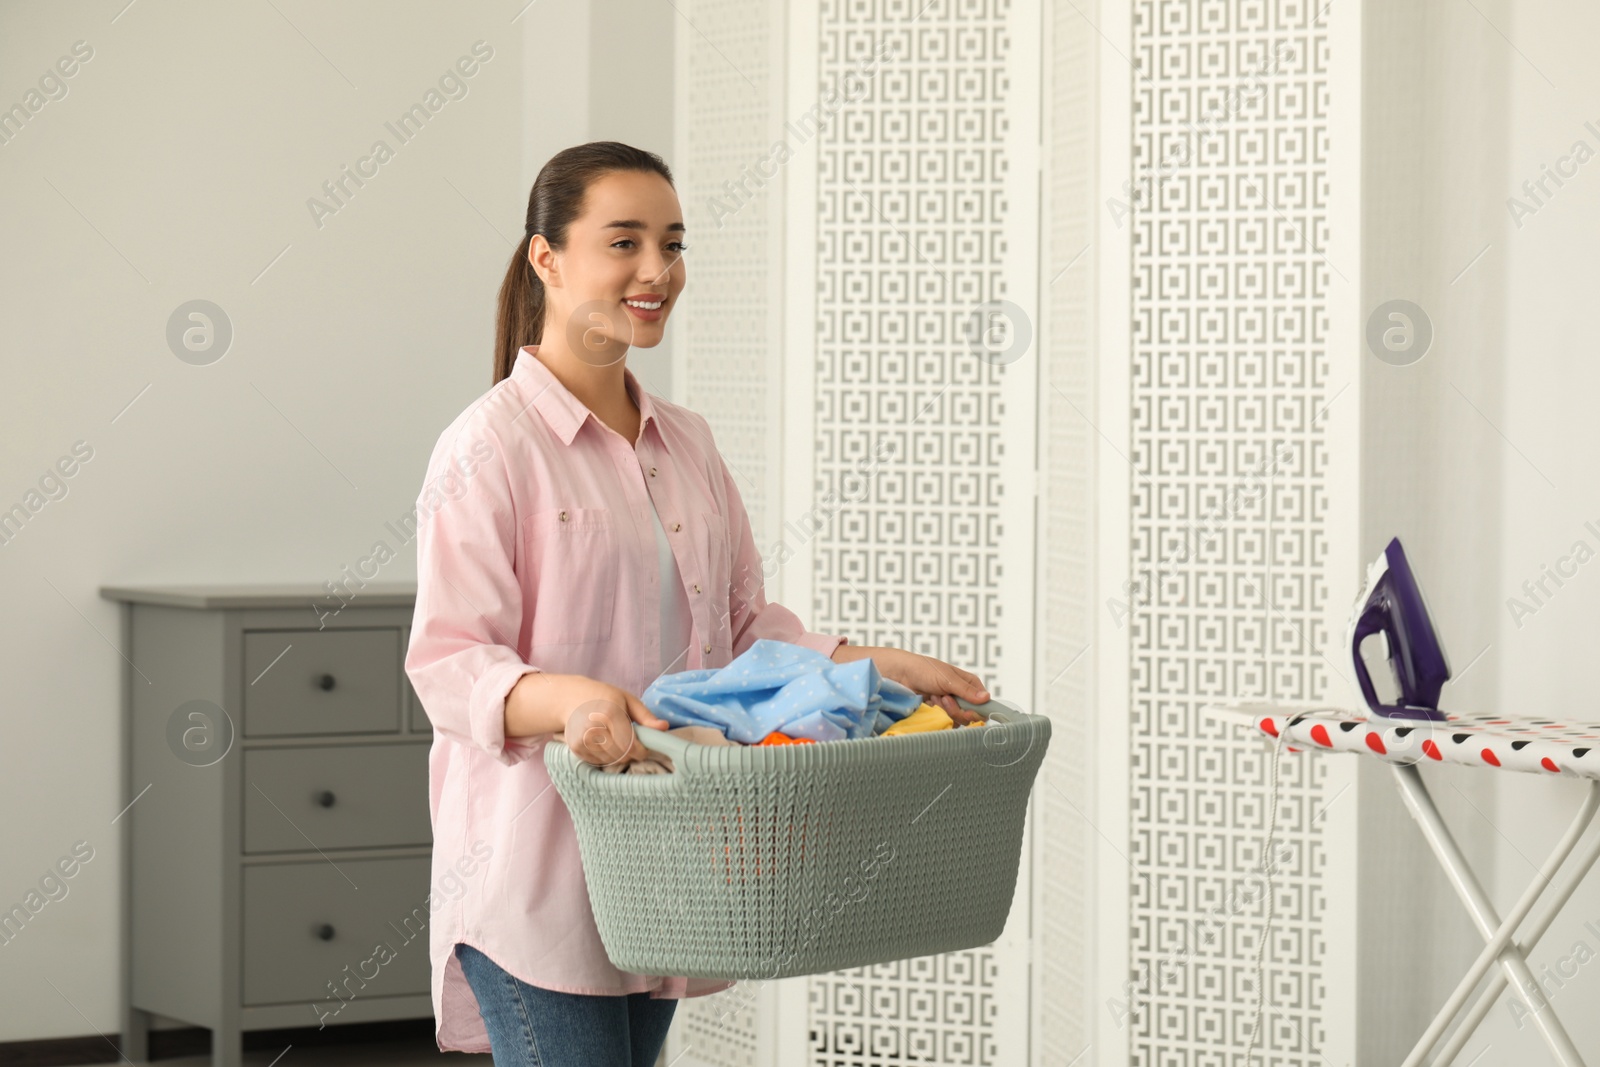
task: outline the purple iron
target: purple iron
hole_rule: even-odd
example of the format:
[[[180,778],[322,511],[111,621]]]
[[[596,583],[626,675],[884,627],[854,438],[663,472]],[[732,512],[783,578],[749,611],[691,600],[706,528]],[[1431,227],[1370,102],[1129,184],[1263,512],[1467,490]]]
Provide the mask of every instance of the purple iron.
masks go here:
[[[1371,716],[1443,721],[1447,717],[1437,708],[1442,686],[1450,677],[1450,670],[1419,586],[1397,537],[1368,568],[1366,588],[1350,620],[1349,639],[1359,684]],[[1363,640],[1375,634],[1382,636],[1399,691],[1399,705],[1381,704],[1360,651]]]

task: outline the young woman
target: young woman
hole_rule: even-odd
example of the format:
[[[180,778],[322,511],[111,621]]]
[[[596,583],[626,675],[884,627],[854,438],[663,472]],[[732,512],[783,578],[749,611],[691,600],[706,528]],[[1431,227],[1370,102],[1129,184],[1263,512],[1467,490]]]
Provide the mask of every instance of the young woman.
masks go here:
[[[870,656],[880,671],[969,722],[953,698],[989,699],[977,676],[933,658],[807,630],[793,611],[764,597],[761,560],[738,489],[702,415],[645,392],[625,363],[630,348],[655,348],[686,282],[684,225],[670,171],[658,156],[617,142],[595,142],[561,151],[543,167],[530,193],[525,232],[500,290],[494,383],[439,436],[418,505],[418,593],[405,669],[436,732],[429,760],[434,884],[455,892],[430,902],[433,1007],[440,1050],[492,1051],[496,1065],[653,1066],[679,998],[721,991],[732,982],[624,973],[610,964],[594,924],[570,816],[544,770],[543,747],[558,735],[581,759],[601,766],[645,756],[634,727],[667,728],[636,696],[660,673],[724,666],[762,637],[796,643],[842,662]]]

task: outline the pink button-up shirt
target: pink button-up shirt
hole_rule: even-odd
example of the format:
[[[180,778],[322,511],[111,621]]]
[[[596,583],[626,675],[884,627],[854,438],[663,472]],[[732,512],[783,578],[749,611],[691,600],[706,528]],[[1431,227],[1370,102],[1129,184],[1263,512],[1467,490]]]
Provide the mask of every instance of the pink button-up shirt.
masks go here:
[[[528,348],[521,349],[509,377],[490,388],[443,432],[432,454],[418,505],[418,590],[405,670],[436,732],[430,755],[430,806],[433,834],[430,956],[438,1048],[474,1052],[491,1050],[477,1002],[453,953],[458,941],[474,945],[512,975],[532,985],[574,993],[616,995],[643,991],[669,999],[726,990],[733,982],[627,973],[610,964],[594,922],[570,814],[547,774],[542,753],[552,734],[512,741],[504,733],[505,697],[525,672],[580,673],[640,694],[661,671],[660,578],[652,504],[668,536],[692,610],[691,643],[676,670],[724,666],[762,637],[787,641],[830,655],[846,638],[808,631],[792,611],[763,597],[762,560],[738,491],[703,416],[644,391],[630,370],[623,375],[642,418],[639,439],[632,443],[595,417]]]

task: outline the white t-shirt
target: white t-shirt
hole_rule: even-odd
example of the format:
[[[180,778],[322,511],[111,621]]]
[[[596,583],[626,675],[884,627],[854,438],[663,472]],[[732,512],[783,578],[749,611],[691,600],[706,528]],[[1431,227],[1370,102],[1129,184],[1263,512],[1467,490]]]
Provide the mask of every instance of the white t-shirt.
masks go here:
[[[691,638],[692,620],[691,609],[682,578],[662,523],[652,502],[651,514],[655,526],[660,576],[661,674],[674,673],[685,670]]]

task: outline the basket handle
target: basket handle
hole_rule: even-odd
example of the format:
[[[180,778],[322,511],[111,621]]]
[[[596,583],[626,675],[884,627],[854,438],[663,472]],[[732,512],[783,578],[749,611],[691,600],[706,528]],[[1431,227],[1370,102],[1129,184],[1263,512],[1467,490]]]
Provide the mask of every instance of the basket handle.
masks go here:
[[[975,704],[957,695],[956,700],[959,707],[976,712],[1001,724],[1010,724],[1022,721],[1023,711],[1008,702],[992,697],[985,704]]]
[[[633,726],[635,734],[646,749],[667,755],[673,759],[675,770],[681,766],[680,759],[695,743],[673,735],[664,730],[659,730],[652,727],[643,727],[635,721]]]

